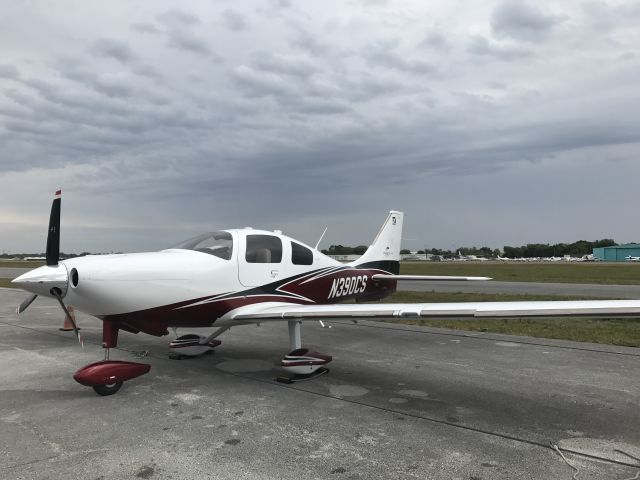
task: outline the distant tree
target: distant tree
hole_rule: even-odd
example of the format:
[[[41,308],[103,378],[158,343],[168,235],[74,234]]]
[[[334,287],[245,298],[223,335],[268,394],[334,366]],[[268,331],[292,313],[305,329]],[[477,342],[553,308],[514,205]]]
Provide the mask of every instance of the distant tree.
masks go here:
[[[411,254],[410,250],[406,249],[401,249],[400,252],[400,254]]]
[[[612,239],[604,239],[593,241],[580,240],[569,244],[561,243],[551,245],[547,244],[529,244],[518,247],[504,246],[504,256],[510,258],[516,258],[523,257],[527,258],[538,257],[546,257],[571,255],[576,256],[581,256],[592,253],[593,249],[606,246],[614,246],[618,244]]]
[[[361,245],[354,248],[353,249],[352,254],[363,255],[366,251],[368,248],[367,246]]]
[[[365,253],[368,247],[363,245],[352,247],[340,245],[331,245],[328,250],[324,250],[321,252],[330,255],[361,255]]]

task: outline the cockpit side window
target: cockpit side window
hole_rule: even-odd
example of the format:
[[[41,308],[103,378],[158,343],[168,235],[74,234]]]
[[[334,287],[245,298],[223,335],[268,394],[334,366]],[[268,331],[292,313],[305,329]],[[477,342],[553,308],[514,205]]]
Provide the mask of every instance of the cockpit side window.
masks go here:
[[[248,263],[280,263],[282,259],[282,243],[279,237],[268,235],[246,235],[246,249],[245,258]]]
[[[291,242],[292,250],[292,263],[295,265],[313,265],[313,252],[309,249],[295,242]]]
[[[233,238],[231,234],[227,232],[212,232],[203,234],[185,241],[173,247],[175,249],[180,249],[193,250],[213,255],[225,260],[230,260],[233,252]]]

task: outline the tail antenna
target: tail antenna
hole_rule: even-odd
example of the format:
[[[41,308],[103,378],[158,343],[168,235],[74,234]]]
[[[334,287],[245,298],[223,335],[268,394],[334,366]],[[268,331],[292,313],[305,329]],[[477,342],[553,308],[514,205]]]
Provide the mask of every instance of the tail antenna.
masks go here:
[[[328,229],[328,227],[325,227],[325,228],[319,239],[316,244],[314,248],[316,250],[317,250],[319,245],[322,240]]]

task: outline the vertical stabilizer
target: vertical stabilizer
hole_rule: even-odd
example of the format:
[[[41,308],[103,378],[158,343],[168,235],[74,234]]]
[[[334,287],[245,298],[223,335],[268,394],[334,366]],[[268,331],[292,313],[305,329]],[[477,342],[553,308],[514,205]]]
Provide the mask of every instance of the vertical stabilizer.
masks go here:
[[[355,266],[365,268],[378,268],[394,274],[399,274],[399,266],[404,212],[390,211],[385,221],[371,245],[363,255],[357,260],[351,263]]]

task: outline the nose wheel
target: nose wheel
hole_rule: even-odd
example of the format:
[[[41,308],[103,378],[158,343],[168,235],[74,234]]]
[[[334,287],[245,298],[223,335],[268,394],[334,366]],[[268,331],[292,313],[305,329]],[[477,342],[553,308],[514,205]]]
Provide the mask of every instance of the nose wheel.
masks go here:
[[[96,393],[102,396],[107,396],[115,394],[122,387],[123,383],[122,381],[119,381],[109,385],[94,385],[93,388]]]
[[[117,346],[117,338],[119,329],[118,325],[109,320],[103,320],[103,347],[105,350],[105,357],[103,361],[87,365],[76,372],[73,377],[77,382],[83,385],[92,387],[97,394],[103,396],[107,396],[112,395],[119,391],[125,381],[129,380],[150,372],[151,365],[134,362],[113,360],[109,360],[109,349]]]

